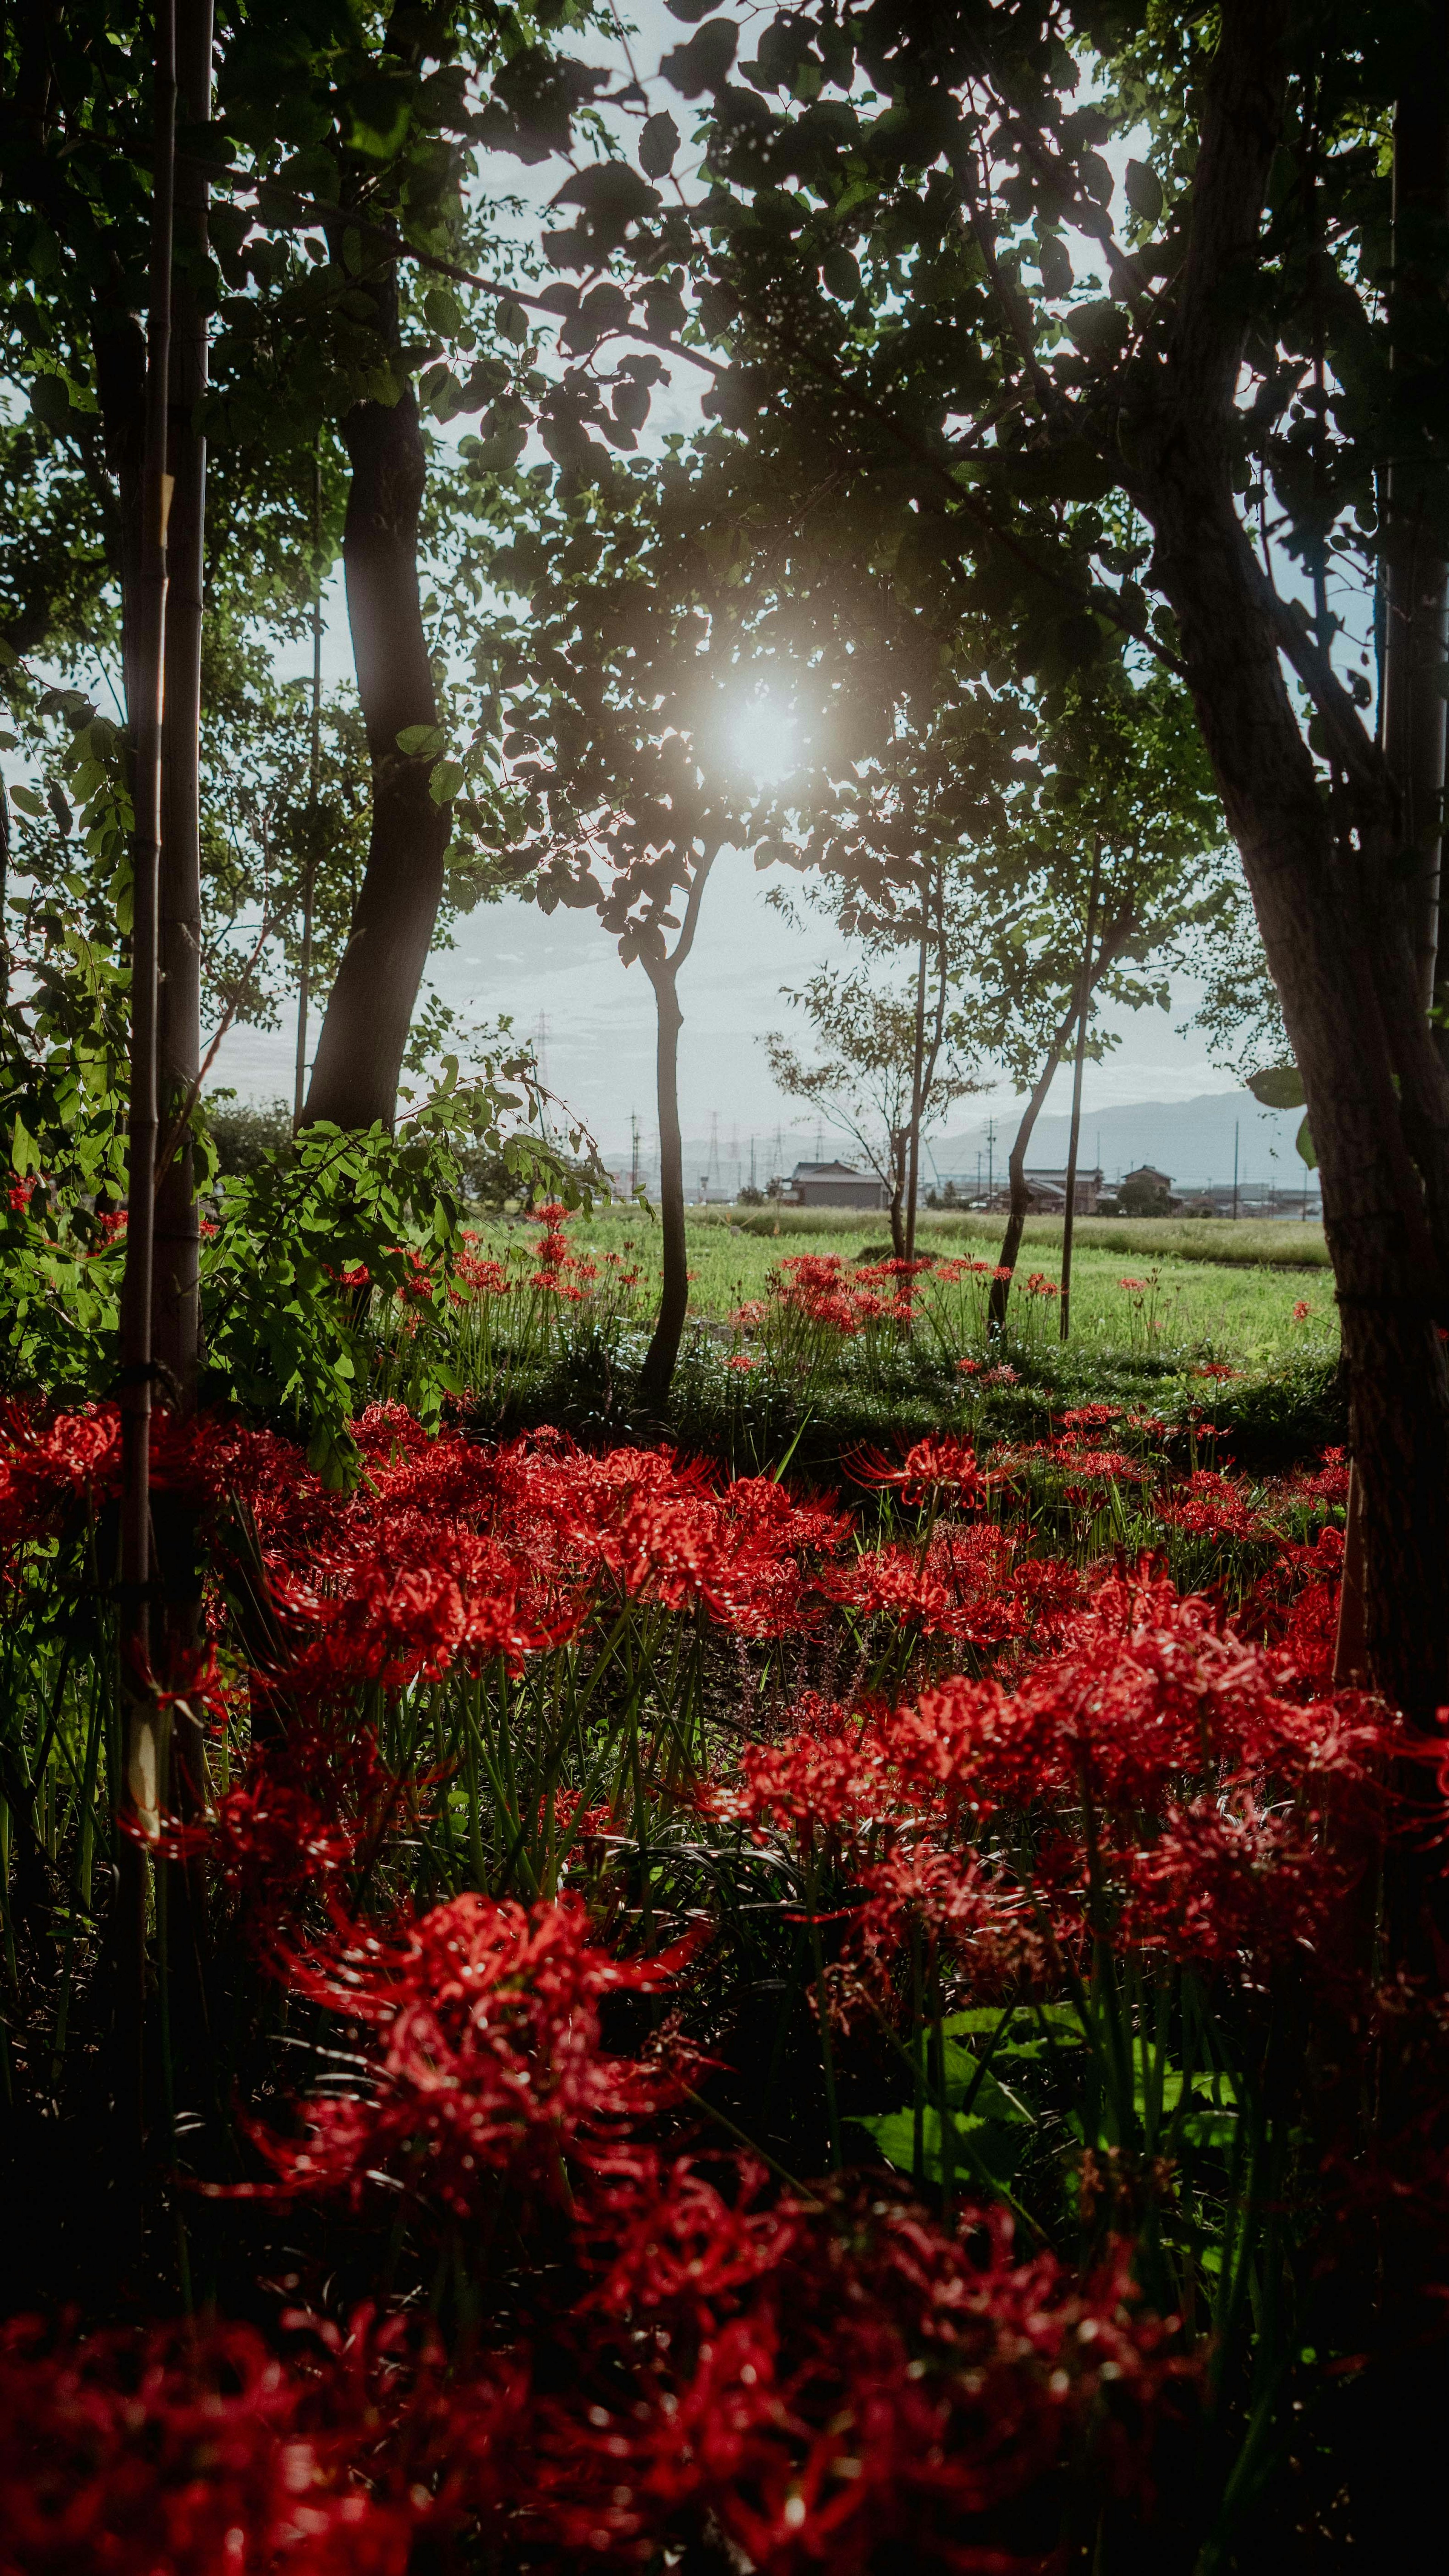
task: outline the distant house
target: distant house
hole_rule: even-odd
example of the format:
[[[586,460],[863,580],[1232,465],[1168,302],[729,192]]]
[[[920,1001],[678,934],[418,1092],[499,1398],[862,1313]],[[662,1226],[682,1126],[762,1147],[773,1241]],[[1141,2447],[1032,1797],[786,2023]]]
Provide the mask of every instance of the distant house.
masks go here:
[[[1171,1197],[1171,1176],[1146,1163],[1121,1177],[1117,1187],[1117,1202],[1121,1213],[1141,1216],[1164,1215],[1175,1211],[1177,1203]]]
[[[889,1206],[889,1194],[879,1178],[838,1161],[797,1163],[789,1179],[789,1202],[801,1207],[854,1209],[879,1211]]]
[[[1028,1169],[1024,1175],[1030,1194],[1030,1205],[1033,1213],[1063,1213],[1065,1209],[1067,1177],[1066,1170]],[[1079,1166],[1076,1172],[1073,1198],[1074,1212],[1079,1215],[1094,1215],[1097,1211],[1104,1177],[1100,1168],[1084,1169]]]

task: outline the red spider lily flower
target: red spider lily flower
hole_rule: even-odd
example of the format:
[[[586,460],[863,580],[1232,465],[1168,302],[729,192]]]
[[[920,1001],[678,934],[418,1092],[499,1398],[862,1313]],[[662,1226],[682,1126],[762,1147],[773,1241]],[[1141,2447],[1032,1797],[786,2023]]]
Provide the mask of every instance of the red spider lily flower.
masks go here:
[[[583,2308],[624,2316],[679,2306],[696,2312],[707,2331],[712,2322],[709,2303],[739,2292],[776,2269],[798,2236],[799,2222],[793,2203],[770,2198],[768,2174],[756,2159],[747,2155],[714,2160],[732,2189],[729,2197],[709,2179],[698,2158],[681,2158],[658,2171],[647,2161],[641,2175],[629,2175],[622,2190],[611,2194],[606,2182],[598,2197],[596,2258],[602,2274],[586,2297]]]
[[[1346,1454],[1341,1447],[1328,1447],[1323,1452],[1319,1468],[1313,1471],[1297,1470],[1282,1488],[1284,1499],[1298,1505],[1313,1503],[1324,1505],[1346,1507],[1349,1487],[1349,1466]]]
[[[1204,1361],[1196,1367],[1194,1374],[1199,1377],[1221,1382],[1231,1381],[1241,1373],[1231,1365],[1224,1362]]]
[[[956,1365],[959,1373],[965,1375],[973,1375],[979,1373],[982,1363],[974,1358],[964,1357],[957,1361]]]
[[[1146,1294],[1147,1282],[1134,1277],[1121,1277],[1118,1282],[1119,1288],[1130,1294]]]
[[[1070,1431],[1097,1430],[1122,1417],[1122,1407],[1103,1403],[1091,1403],[1065,1410],[1060,1417],[1063,1428]]]
[[[962,1502],[981,1501],[990,1481],[981,1472],[973,1445],[945,1437],[924,1439],[914,1444],[900,1461],[892,1463],[877,1450],[856,1452],[846,1460],[859,1483],[896,1487],[906,1504],[919,1504],[932,1495],[949,1492]]]
[[[743,1748],[737,1778],[728,1786],[709,1786],[696,1794],[699,1807],[721,1821],[748,1825],[759,1842],[771,1821],[803,1827],[808,1841],[818,1833],[854,1841],[868,1836],[890,1821],[900,1803],[886,1776],[875,1734],[834,1704],[823,1704],[811,1695],[796,1710],[801,1728],[776,1745],[756,1744]]]
[[[1143,1481],[1153,1472],[1143,1461],[1119,1450],[1078,1448],[1063,1440],[1053,1444],[1051,1454],[1054,1464],[1074,1478],[1088,1482],[1123,1481]]]
[[[730,1321],[742,1329],[754,1328],[763,1320],[768,1310],[767,1302],[763,1300],[749,1300],[733,1311]]]
[[[1310,1316],[1313,1310],[1309,1301],[1302,1299],[1295,1302],[1292,1311],[1292,1319],[1295,1323],[1304,1321]]]
[[[744,1353],[736,1353],[727,1358],[725,1365],[728,1369],[738,1372],[750,1372],[759,1364],[754,1358]]]
[[[1266,1811],[1249,1792],[1239,1792],[1230,1807],[1205,1797],[1169,1811],[1157,1836],[1128,1850],[1115,1861],[1127,1888],[1118,1937],[1208,1971],[1234,1964],[1262,1984],[1275,1964],[1292,1952],[1321,1955],[1362,1868],[1352,1855],[1326,1845],[1316,1816]]]
[[[843,1568],[822,1568],[816,1586],[826,1598],[855,1610],[865,1621],[884,1616],[915,1623],[924,1635],[947,1636],[979,1645],[998,1645],[1021,1632],[1020,1612],[1005,1583],[1011,1556],[1011,1540],[992,1524],[982,1524],[965,1531],[938,1529],[924,1558],[918,1550],[894,1545],[864,1552]]]
[[[1209,1537],[1217,1541],[1240,1541],[1276,1537],[1261,1511],[1248,1500],[1250,1490],[1247,1480],[1200,1468],[1190,1475],[1177,1495],[1158,1506],[1158,1517],[1166,1524],[1193,1536]]]
[[[911,1848],[899,1847],[861,1872],[860,1883],[867,1901],[850,1922],[849,1947],[877,1969],[900,1953],[914,1926],[926,1932],[968,1981],[972,1993],[1061,1982],[1059,1949],[1044,1927],[1039,1892],[1028,1891],[988,1868],[973,1852],[960,1856],[925,1842]]]
[[[453,1264],[454,1278],[458,1284],[455,1293],[461,1301],[463,1290],[479,1296],[507,1297],[511,1292],[511,1282],[502,1264],[497,1260],[464,1253]]]
[[[698,1943],[690,1940],[648,1961],[620,1962],[591,1942],[585,1910],[573,1897],[529,1908],[468,1893],[386,1933],[372,1932],[338,1914],[326,1947],[288,1955],[285,1974],[293,1990],[375,2035],[364,2093],[319,2095],[298,2106],[303,2135],[295,2141],[254,2129],[254,2139],[287,2193],[362,2196],[379,2171],[392,2169],[411,2193],[433,2199],[457,2217],[474,2211],[502,2177],[567,2205],[563,2158],[596,2158],[625,2122],[650,2117],[672,2098],[692,2060],[674,2044],[672,2070],[603,2052],[598,2007],[609,1991],[656,1991],[670,1983]]]
[[[1040,1272],[1034,1272],[1029,1275],[1026,1285],[1027,1293],[1048,1299],[1060,1296],[1060,1288],[1058,1283],[1053,1282]]]
[[[1018,1382],[1018,1373],[1010,1363],[1000,1363],[984,1371],[982,1381],[983,1385],[1010,1385]]]

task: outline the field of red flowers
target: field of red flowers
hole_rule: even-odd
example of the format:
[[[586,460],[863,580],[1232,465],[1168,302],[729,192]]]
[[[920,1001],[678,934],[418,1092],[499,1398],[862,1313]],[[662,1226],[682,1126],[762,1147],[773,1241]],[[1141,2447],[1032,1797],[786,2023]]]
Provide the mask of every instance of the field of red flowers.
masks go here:
[[[1266,1485],[1235,1471],[1212,1433],[1100,1404],[1067,1409],[1031,1444],[946,1437],[847,1457],[833,1493],[644,1447],[586,1448],[547,1428],[501,1443],[378,1404],[357,1424],[363,1471],[351,1492],[330,1491],[286,1439],[219,1419],[156,1423],[157,1532],[183,1531],[198,1610],[168,1704],[171,1760],[131,1795],[151,1895],[142,2160],[98,2117],[128,2025],[106,1936],[123,1740],[102,1586],[120,1474],[116,1416],[11,1408],[2,1441],[4,2102],[12,2248],[0,2360],[0,2567],[84,2576],[455,2569],[974,2570],[1248,2566],[1309,2531],[1346,2544],[1366,2508],[1335,2453],[1336,2410],[1431,2347],[1449,2287],[1442,2023],[1427,1980],[1380,1976],[1375,1927],[1424,1860],[1439,1784],[1404,1761],[1392,1711],[1331,1679],[1347,1473],[1336,1453]]]

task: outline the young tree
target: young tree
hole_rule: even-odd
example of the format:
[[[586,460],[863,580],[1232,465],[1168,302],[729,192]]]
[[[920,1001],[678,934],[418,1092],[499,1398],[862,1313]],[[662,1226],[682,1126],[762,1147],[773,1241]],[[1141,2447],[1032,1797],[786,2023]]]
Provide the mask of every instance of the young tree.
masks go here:
[[[898,1259],[912,1258],[913,1246],[907,1223],[913,1137],[918,1140],[927,1115],[939,1116],[975,1086],[946,1037],[944,1023],[948,985],[938,966],[936,1007],[926,1028],[920,994],[883,992],[861,973],[844,977],[826,968],[785,997],[805,1015],[820,1055],[813,1061],[803,1057],[781,1032],[764,1040],[772,1077],[783,1093],[808,1102],[852,1140],[888,1193],[893,1252]]]

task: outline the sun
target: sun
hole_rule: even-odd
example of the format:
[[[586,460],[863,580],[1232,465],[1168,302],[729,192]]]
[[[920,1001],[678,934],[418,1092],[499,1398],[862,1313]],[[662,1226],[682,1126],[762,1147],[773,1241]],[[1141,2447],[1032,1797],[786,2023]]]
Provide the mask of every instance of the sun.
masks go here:
[[[730,764],[760,787],[771,788],[782,784],[800,765],[802,755],[797,716],[780,695],[761,689],[731,712],[724,729]]]

